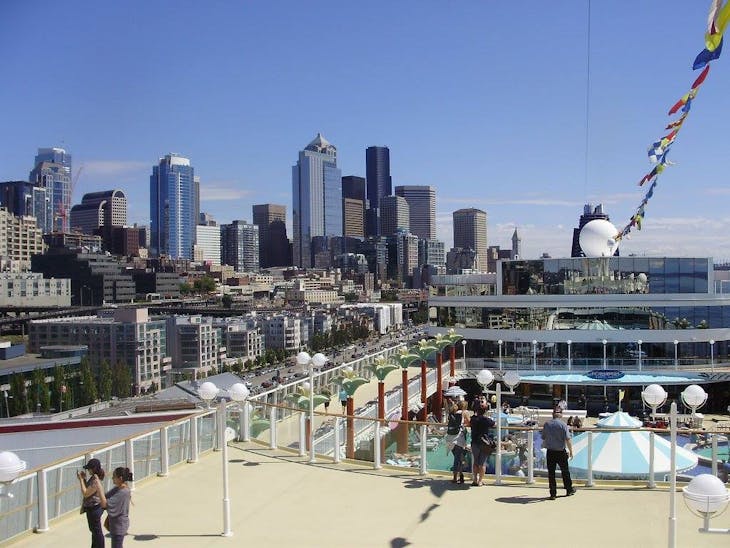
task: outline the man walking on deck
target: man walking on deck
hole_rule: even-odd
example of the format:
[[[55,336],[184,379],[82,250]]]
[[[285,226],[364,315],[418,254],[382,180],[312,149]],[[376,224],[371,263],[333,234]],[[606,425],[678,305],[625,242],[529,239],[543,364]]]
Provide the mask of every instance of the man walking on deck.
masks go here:
[[[544,424],[542,432],[542,444],[546,451],[546,457],[548,472],[550,499],[555,500],[557,495],[556,476],[556,465],[560,467],[563,485],[566,490],[566,496],[575,495],[568,466],[568,459],[573,457],[573,452],[570,431],[565,423],[561,420],[562,410],[557,406],[553,411],[552,418]]]

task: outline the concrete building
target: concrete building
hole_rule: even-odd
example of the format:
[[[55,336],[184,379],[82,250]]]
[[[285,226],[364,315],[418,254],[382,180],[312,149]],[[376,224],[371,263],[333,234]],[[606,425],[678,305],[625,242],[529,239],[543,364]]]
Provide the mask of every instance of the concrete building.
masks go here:
[[[218,330],[213,327],[212,318],[196,315],[194,316],[174,316],[166,318],[167,336],[167,352],[170,357],[173,375],[177,373],[189,374],[196,378],[207,376],[212,372],[216,372],[222,356]]]
[[[17,217],[8,212],[6,208],[0,208],[0,264],[3,270],[17,272],[30,270],[32,256],[44,253],[43,239],[41,230],[37,227],[35,217]]]
[[[299,351],[309,342],[309,335],[306,323],[299,317],[286,314],[278,314],[266,318],[261,321],[262,330],[264,334],[266,348],[283,349],[287,351]]]
[[[343,198],[343,217],[344,237],[364,238],[365,234],[364,225],[364,203],[360,200],[348,198]]]
[[[391,331],[400,329],[403,324],[403,307],[402,303],[356,303],[358,304],[344,305],[338,309],[338,313],[349,311],[356,311],[367,316],[373,320],[373,327],[379,334],[385,334]]]
[[[17,273],[4,272],[0,274],[0,307],[69,307],[71,303],[71,279],[57,278],[44,279],[42,274],[30,272]]]
[[[419,239],[419,255],[418,262],[419,266],[424,265],[430,265],[436,267],[437,270],[445,269],[446,262],[445,247],[445,243],[434,239]]]
[[[218,226],[212,225],[199,225],[195,226],[196,232],[196,242],[194,246],[194,260],[197,262],[203,262],[218,266],[221,264],[221,230]]]
[[[127,198],[122,190],[107,190],[98,192],[88,193],[83,196],[81,203],[73,206],[70,212],[70,229],[94,235],[99,228],[113,226],[121,227],[127,225]]]
[[[410,287],[414,271],[418,268],[419,248],[419,242],[418,237],[407,231],[401,231],[392,238],[395,242],[395,261],[389,261],[389,266],[393,271],[391,278],[399,280],[405,285]]]
[[[476,255],[476,267],[481,272],[487,272],[487,216],[486,212],[473,208],[456,210],[453,214],[453,244],[455,248],[471,249],[475,251]]]
[[[409,205],[409,227],[410,231],[421,239],[427,239],[434,240],[436,237],[436,222],[435,218],[436,208],[436,193],[434,188],[430,186],[418,185],[395,186],[395,195],[403,197]]]
[[[253,360],[262,355],[266,349],[265,344],[265,338],[259,326],[253,326],[248,322],[230,318],[213,320],[213,327],[218,330],[220,343],[226,348],[226,355],[230,358],[239,358],[244,361]]]
[[[337,149],[318,133],[316,138],[306,146],[304,150],[299,152],[299,159],[292,169],[293,221],[293,261],[296,266],[310,269],[314,263],[312,239],[316,237],[341,237],[343,233],[341,171],[337,166]]]
[[[118,308],[110,314],[92,316],[37,320],[31,321],[29,328],[29,351],[37,353],[43,347],[54,345],[87,345],[89,362],[97,373],[101,363],[105,361],[112,366],[121,362],[128,367],[135,385],[132,393],[149,389],[154,382],[157,387],[163,387],[163,373],[169,365],[166,355],[165,340],[165,320],[150,319],[147,309]]]

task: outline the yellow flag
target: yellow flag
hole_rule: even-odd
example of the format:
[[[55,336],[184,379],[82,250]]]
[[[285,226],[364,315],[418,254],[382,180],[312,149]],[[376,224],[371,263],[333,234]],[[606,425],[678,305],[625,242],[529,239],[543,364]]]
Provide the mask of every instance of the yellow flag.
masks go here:
[[[619,396],[618,400],[620,404],[621,403],[624,397],[625,390],[621,389],[619,391]]]

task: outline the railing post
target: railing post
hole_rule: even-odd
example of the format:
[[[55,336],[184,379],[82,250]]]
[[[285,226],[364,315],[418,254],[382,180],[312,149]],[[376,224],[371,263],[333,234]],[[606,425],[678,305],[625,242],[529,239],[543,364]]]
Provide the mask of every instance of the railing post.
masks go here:
[[[127,467],[134,477],[134,441],[131,439],[127,439],[125,442],[125,462]],[[134,481],[130,481],[132,482],[128,482],[128,487],[132,492],[134,489]]]
[[[593,464],[592,460],[593,446],[593,433],[594,432],[590,431],[588,436],[587,453],[587,474],[586,487],[593,487]]]
[[[305,417],[304,413],[299,413],[299,456],[301,457],[306,455],[306,436],[305,429],[306,431],[305,422]]]
[[[34,532],[41,533],[49,530],[48,517],[48,497],[47,472],[45,468],[37,471],[38,497],[38,524]]]
[[[250,410],[248,401],[247,400],[243,402],[240,417],[240,435],[239,437],[240,441],[246,442],[250,441],[250,416],[249,412]]]
[[[421,475],[426,475],[428,470],[427,463],[427,428],[425,424],[420,426],[421,447],[420,448],[420,469],[419,471]]]
[[[270,449],[277,449],[276,429],[277,419],[277,408],[272,406],[270,409]]]
[[[718,449],[717,434],[710,434],[712,437],[711,445],[711,449],[712,465],[711,464],[712,471],[712,475],[716,477],[718,476]]]
[[[381,468],[381,457],[380,428],[380,420],[376,420],[374,424],[374,436],[373,440],[374,454],[373,468],[377,470]]]
[[[198,449],[199,445],[198,438],[198,416],[194,416],[190,418],[190,431],[189,454],[188,463],[196,463],[198,460]]]
[[[534,477],[534,430],[528,430],[528,449],[527,447],[528,459],[527,476],[526,483],[528,484],[532,484],[535,482]]]
[[[336,464],[340,463],[340,437],[341,417],[335,417],[333,435],[333,443],[334,447],[333,452],[333,462]]]
[[[655,466],[655,433],[652,431],[649,436],[649,477],[648,486],[650,489],[654,489],[656,485],[655,480],[655,472],[654,474]]]
[[[169,471],[169,446],[167,432],[167,426],[162,426],[159,431],[160,439],[160,470],[157,475],[160,477],[164,477],[168,475]]]

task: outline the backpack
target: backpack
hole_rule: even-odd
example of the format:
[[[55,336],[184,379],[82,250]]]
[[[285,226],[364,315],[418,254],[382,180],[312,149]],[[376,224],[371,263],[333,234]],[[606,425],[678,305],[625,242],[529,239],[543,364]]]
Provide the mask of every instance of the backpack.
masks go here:
[[[462,414],[458,413],[450,413],[448,418],[447,429],[447,434],[452,435],[457,435],[459,434],[462,422]]]

